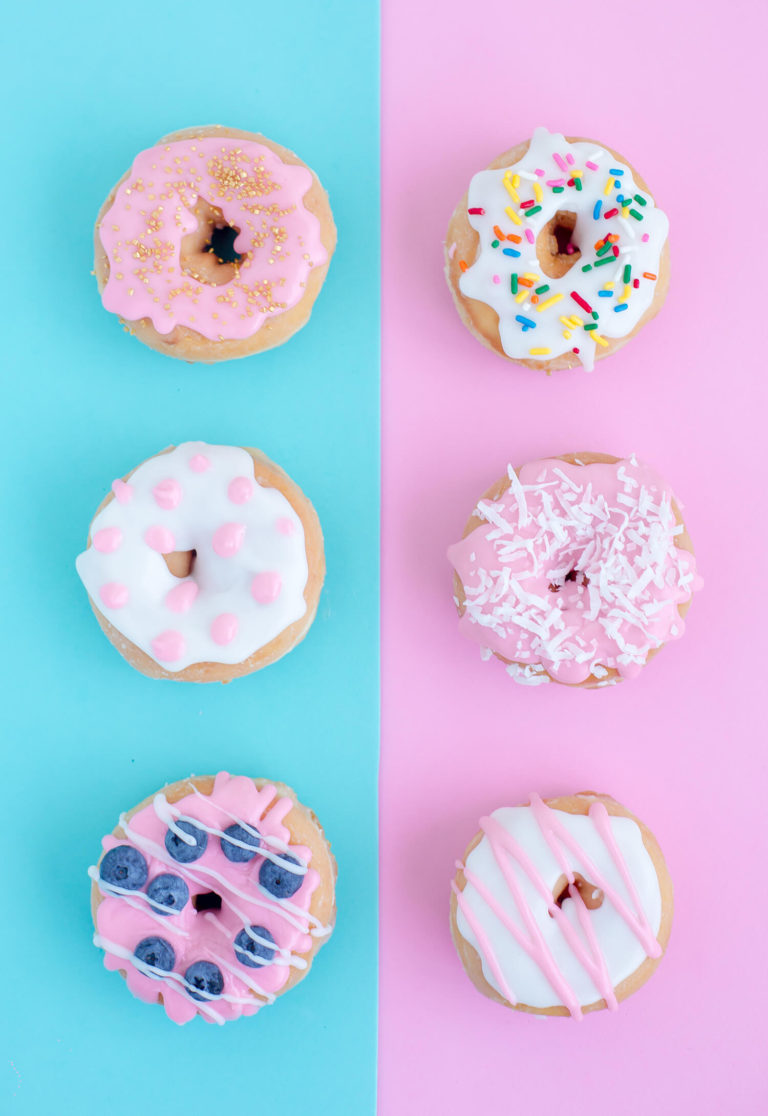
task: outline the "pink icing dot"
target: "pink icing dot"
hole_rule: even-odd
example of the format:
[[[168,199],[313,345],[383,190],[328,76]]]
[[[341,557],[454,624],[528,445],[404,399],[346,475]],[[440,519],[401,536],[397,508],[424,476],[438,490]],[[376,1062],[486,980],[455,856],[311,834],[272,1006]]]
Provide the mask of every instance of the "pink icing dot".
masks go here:
[[[170,589],[165,598],[165,603],[166,607],[175,612],[180,613],[186,612],[191,606],[198,594],[198,586],[196,582],[190,580],[182,582]]]
[[[217,529],[213,536],[212,545],[215,552],[222,557],[230,557],[237,553],[243,542],[246,528],[244,524],[238,523],[226,523]]]
[[[193,472],[200,473],[205,472],[210,466],[210,460],[205,456],[201,454],[195,454],[189,461],[189,467]]]
[[[230,501],[236,504],[243,504],[249,501],[253,494],[253,483],[251,479],[245,476],[238,476],[231,481],[228,487],[228,497]]]
[[[257,602],[261,604],[268,604],[273,602],[278,596],[282,587],[282,580],[279,573],[275,571],[265,571],[254,576],[251,586],[251,591],[252,595]]]
[[[112,609],[119,609],[127,605],[130,596],[128,588],[123,584],[116,582],[111,582],[103,584],[98,592],[101,600],[106,607]]]
[[[116,479],[112,484],[112,491],[116,500],[121,504],[129,504],[133,497],[134,491],[131,485],[122,481],[121,479]]]
[[[642,237],[642,242],[647,242],[650,238],[648,233],[644,233]]]
[[[292,519],[285,517],[277,520],[275,525],[277,530],[284,535],[289,536],[293,534],[295,529],[295,525]]]
[[[165,554],[172,553],[175,549],[175,541],[173,533],[166,527],[158,525],[152,525],[146,531],[144,535],[144,539],[147,545],[152,549],[160,553]]]
[[[493,275],[492,280],[495,284],[501,283],[500,282],[500,276],[498,275]]]
[[[174,662],[181,658],[185,650],[185,642],[181,633],[175,630],[166,630],[156,637],[151,643],[152,650],[157,660],[164,662]]]
[[[237,634],[238,630],[238,617],[231,613],[224,613],[217,616],[211,624],[211,636],[216,644],[223,646],[231,642]]]
[[[182,496],[182,490],[180,485],[174,478],[167,478],[157,484],[153,489],[153,496],[158,506],[165,510],[171,510],[178,506]]]
[[[530,228],[526,228],[525,232],[527,240],[531,243],[535,243],[535,238],[533,232]]]
[[[123,540],[122,531],[116,527],[112,527],[102,529],[96,532],[93,537],[93,545],[96,550],[102,553],[109,553],[113,552],[119,548]]]

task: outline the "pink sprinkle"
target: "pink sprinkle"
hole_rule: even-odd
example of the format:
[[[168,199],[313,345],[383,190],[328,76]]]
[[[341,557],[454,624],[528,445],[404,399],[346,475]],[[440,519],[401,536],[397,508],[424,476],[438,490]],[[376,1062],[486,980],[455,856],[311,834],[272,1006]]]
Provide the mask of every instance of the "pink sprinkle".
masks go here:
[[[566,247],[566,253],[570,255],[574,253],[574,248],[572,243],[569,243]]]
[[[128,588],[123,584],[116,582],[111,582],[103,584],[98,592],[101,600],[106,607],[112,609],[119,609],[127,605],[130,596]]]
[[[189,461],[189,467],[193,472],[200,473],[205,472],[210,466],[210,462],[208,458],[201,454],[195,454]]]
[[[591,161],[586,161],[585,165],[589,169],[594,171],[598,170],[598,165]]]
[[[166,527],[159,525],[152,525],[146,531],[144,535],[144,540],[150,548],[162,554],[167,554],[172,553],[175,549],[175,541],[173,533]]]
[[[158,506],[165,510],[173,510],[179,503],[182,496],[182,490],[180,485],[175,479],[167,478],[157,484],[153,489],[153,496]]]
[[[244,504],[252,498],[253,492],[253,481],[249,478],[245,476],[238,476],[231,481],[228,487],[228,497],[231,502],[239,505]]]
[[[211,625],[211,637],[217,645],[223,646],[231,642],[237,634],[238,630],[238,621],[237,616],[231,613],[224,613],[217,616],[213,621]]]
[[[174,612],[181,613],[186,612],[192,605],[198,594],[198,586],[196,582],[190,580],[182,582],[170,589],[165,598],[165,604],[167,608]]]
[[[181,658],[185,651],[185,642],[181,633],[175,630],[166,630],[152,640],[151,645],[155,658],[161,662],[174,662]]]
[[[224,524],[215,531],[212,542],[213,550],[220,556],[225,558],[231,557],[237,553],[242,545],[246,529],[245,524],[233,522]]]
[[[565,186],[566,180],[562,178],[558,179],[552,180],[546,180],[546,185],[550,187],[556,187]]]
[[[567,162],[571,165],[574,165],[575,161],[573,154],[569,152],[567,153],[566,154],[566,158]]]
[[[533,232],[530,228],[525,228],[525,232],[527,240],[531,243],[535,243],[535,238]]]
[[[485,211],[483,208],[479,207],[468,208],[468,213],[472,215],[484,215]]]
[[[542,169],[535,169],[535,174],[540,177],[543,177],[545,173],[546,172]]]
[[[567,165],[559,154],[555,153],[553,156],[554,160],[560,168],[563,171],[567,170]]]
[[[641,238],[642,242],[647,242],[649,239],[649,235],[648,233],[644,233]]]
[[[295,528],[294,521],[286,517],[277,520],[275,524],[276,529],[281,533],[287,536],[293,535]]]
[[[122,531],[117,527],[111,527],[102,529],[96,532],[93,537],[93,545],[96,550],[102,553],[111,553],[117,550],[120,546],[123,540]]]
[[[251,594],[258,603],[266,605],[273,602],[278,596],[282,587],[282,580],[279,573],[275,571],[267,571],[255,575],[252,581],[251,588]]]
[[[128,504],[133,497],[133,489],[131,485],[122,481],[121,479],[117,479],[112,484],[112,491],[116,500],[121,504]]]
[[[639,280],[640,279],[637,278],[633,279],[633,288],[635,289],[639,289]]]
[[[500,276],[496,275],[492,275],[492,281],[496,284],[500,283]]]

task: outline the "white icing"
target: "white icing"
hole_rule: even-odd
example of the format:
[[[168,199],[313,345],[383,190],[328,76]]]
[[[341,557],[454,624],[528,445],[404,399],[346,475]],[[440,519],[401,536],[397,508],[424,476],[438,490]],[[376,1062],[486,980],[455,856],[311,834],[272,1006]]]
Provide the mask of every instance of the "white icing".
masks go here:
[[[91,545],[76,561],[77,571],[97,608],[122,635],[170,672],[179,672],[195,662],[241,663],[306,614],[304,591],[309,576],[304,531],[300,518],[281,492],[253,483],[252,497],[244,503],[233,503],[228,496],[228,485],[238,477],[253,478],[253,458],[242,448],[188,442],[141,464],[128,481],[133,495],[126,504],[113,499],[93,520],[91,535],[108,528],[119,528],[123,538],[117,549],[104,554]],[[175,551],[197,551],[191,576],[180,580],[170,572],[162,555],[146,544],[145,531],[156,524],[172,531]],[[226,522],[245,525],[244,540],[236,554],[222,558],[213,548],[213,534]],[[277,572],[283,584],[276,599],[266,604],[257,602],[250,591],[255,574]],[[181,633],[184,652],[171,662],[159,659],[152,642],[169,630]],[[165,599],[171,590],[191,580],[198,586],[198,594],[186,612],[169,609]],[[224,646],[213,641],[211,625],[222,613],[237,617],[238,633]],[[152,490],[171,477],[181,486],[182,497],[175,508],[159,507]],[[102,586],[115,582],[127,588],[130,600],[122,608],[107,607],[99,597]],[[188,463],[197,455],[206,456],[211,467],[195,472]],[[278,529],[277,522],[291,523],[289,531]]]
[[[491,945],[508,990],[512,989],[518,1003],[538,1008],[564,1006],[537,962],[524,951],[470,881],[460,894]],[[576,957],[556,921],[549,913],[545,900],[518,862],[510,855],[502,853],[527,902],[536,925],[561,972],[581,1006],[601,1000],[601,995],[584,965]],[[638,895],[642,910],[655,936],[661,925],[662,901],[656,870],[634,819],[610,815],[610,827]],[[636,934],[607,899],[587,915],[600,946],[611,983],[615,987],[641,965],[648,955]],[[530,806],[500,808],[491,815],[520,845],[552,892],[562,878],[563,870],[550,847]],[[608,849],[590,817],[556,811],[557,821],[567,830],[630,910],[634,910],[634,901]],[[529,936],[521,913],[493,852],[489,838],[485,834],[466,859],[466,870],[479,880],[524,936]],[[456,916],[458,931],[481,955],[484,979],[506,999],[507,994],[495,976],[460,904]],[[575,902],[567,897],[562,904],[562,910],[586,950],[590,947],[578,921]],[[577,856],[560,846],[572,870],[589,879],[589,872]]]
[[[591,370],[598,345],[580,325],[566,325],[559,319],[575,315],[588,325],[595,320],[569,296],[574,289],[599,314],[597,334],[605,338],[624,338],[634,329],[653,301],[656,283],[642,277],[645,272],[659,276],[661,251],[668,235],[668,220],[646,191],[636,186],[630,168],[603,150],[593,151],[589,143],[568,143],[562,135],[537,128],[525,156],[511,168],[522,179],[516,189],[521,203],[532,199],[541,211],[528,218],[504,185],[510,169],[484,170],[472,177],[468,195],[468,208],[485,210],[467,216],[480,238],[477,258],[458,280],[462,294],[487,304],[499,315],[499,336],[504,351],[514,359],[554,359],[577,347],[582,365]],[[562,278],[548,278],[525,235],[526,228],[536,237],[559,210],[577,214],[572,239],[582,255]],[[538,277],[533,286],[549,285],[535,306],[528,297],[519,303],[511,292],[511,275],[529,272]],[[619,259],[597,267],[595,243],[610,233],[619,233]],[[546,182],[570,178],[573,170],[581,170],[582,191],[566,186],[563,193],[555,194]],[[494,225],[522,237],[520,244],[504,240],[493,249]],[[640,284],[624,298],[623,270],[628,262]],[[624,171],[607,196],[605,190],[611,167]],[[571,151],[576,162],[564,172],[552,156],[564,157]],[[540,311],[541,305],[560,293],[564,298]],[[641,222],[622,214],[631,208],[642,215]],[[609,281],[615,284],[610,297],[599,296]],[[536,323],[524,332],[517,315]],[[518,226],[505,212],[510,206],[522,222]],[[602,214],[618,207],[618,216],[606,220]],[[534,196],[533,183],[541,185],[542,201]],[[530,354],[533,347],[550,349],[546,355]],[[616,201],[618,193],[631,200],[624,207]],[[592,217],[596,202],[602,203],[599,219]],[[504,256],[504,249],[520,252],[520,256]],[[586,167],[587,161],[599,164],[596,172]],[[625,301],[628,308],[618,312],[613,308]],[[636,193],[644,198],[645,207],[633,199]],[[544,169],[544,176],[536,176],[535,169]],[[586,264],[593,264],[591,271],[581,271]]]

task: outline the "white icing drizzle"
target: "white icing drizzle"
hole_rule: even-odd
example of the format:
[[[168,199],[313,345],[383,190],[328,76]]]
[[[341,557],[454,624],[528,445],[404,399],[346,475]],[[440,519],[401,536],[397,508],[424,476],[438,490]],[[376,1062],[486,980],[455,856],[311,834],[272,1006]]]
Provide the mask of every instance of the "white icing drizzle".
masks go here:
[[[602,149],[594,151],[587,142],[569,143],[563,135],[538,128],[524,157],[510,168],[481,171],[472,178],[468,195],[468,220],[480,237],[477,257],[459,278],[461,294],[485,303],[499,315],[499,338],[506,354],[516,360],[552,360],[577,348],[579,359],[587,370],[592,370],[599,340],[624,338],[635,328],[653,301],[656,283],[644,275],[659,275],[661,252],[668,235],[668,220],[647,192],[636,185],[629,167]],[[577,215],[571,241],[582,251],[576,263],[559,279],[548,277],[525,234],[528,229],[535,240],[559,210]],[[611,247],[599,257],[595,245],[609,234],[618,234],[619,263],[616,268],[600,261],[615,259]],[[597,321],[570,296],[574,289],[598,316]],[[512,292],[512,276],[527,277],[534,283]],[[576,161],[564,171],[555,157],[562,159],[570,152]],[[521,239],[499,241],[494,226]],[[576,171],[583,189],[566,186]],[[631,252],[631,276],[627,284],[622,277]],[[533,305],[530,295],[540,286],[548,286]],[[564,192],[555,194],[548,183],[561,183]],[[519,176],[518,187],[512,186],[512,174]],[[590,162],[598,165],[597,171],[587,167]],[[598,324],[596,331],[582,328]],[[622,173],[610,175],[612,168]]]

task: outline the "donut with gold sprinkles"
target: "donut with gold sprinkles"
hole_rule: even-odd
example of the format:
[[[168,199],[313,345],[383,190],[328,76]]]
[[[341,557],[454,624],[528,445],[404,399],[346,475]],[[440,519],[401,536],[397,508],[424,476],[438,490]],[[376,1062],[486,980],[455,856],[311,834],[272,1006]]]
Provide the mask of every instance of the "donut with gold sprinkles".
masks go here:
[[[538,127],[531,140],[515,146],[473,177],[468,192],[452,215],[445,246],[447,279],[462,321],[479,341],[508,359],[530,367],[550,371],[582,366],[587,370],[627,342],[662,307],[669,283],[668,218],[657,206],[643,179],[621,155],[590,140],[571,138]]]
[[[281,345],[306,323],[324,280],[337,238],[328,198],[316,175],[294,154],[263,136],[216,125],[177,131],[136,156],[131,167],[103,203],[96,222],[94,270],[104,306],[121,319],[127,330],[153,349],[190,362],[211,362],[245,356]]]

